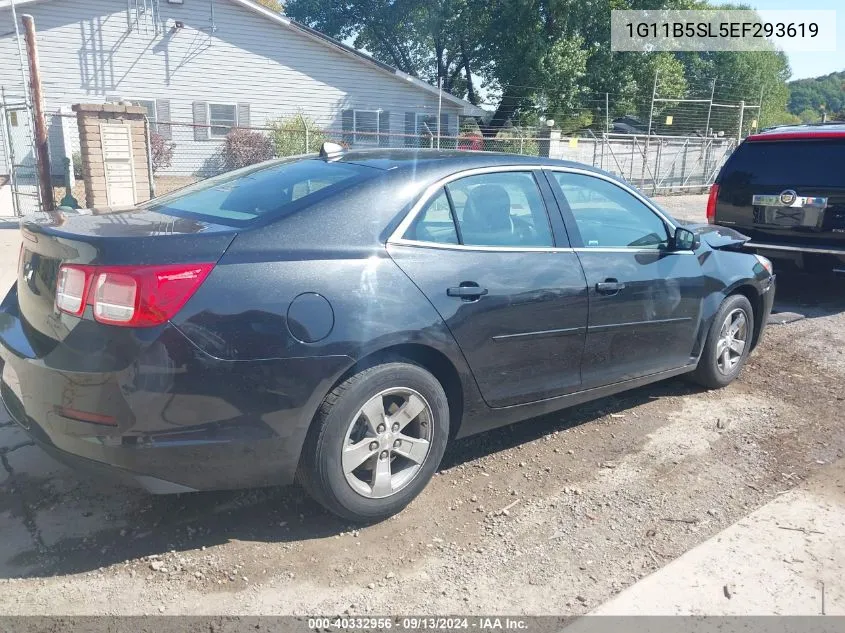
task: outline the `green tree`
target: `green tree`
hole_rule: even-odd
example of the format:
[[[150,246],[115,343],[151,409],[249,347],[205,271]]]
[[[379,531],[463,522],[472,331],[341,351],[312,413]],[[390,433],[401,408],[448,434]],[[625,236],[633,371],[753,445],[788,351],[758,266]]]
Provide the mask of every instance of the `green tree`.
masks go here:
[[[819,111],[823,106],[831,115],[841,112],[845,112],[845,71],[814,78],[797,80],[789,83],[788,87],[790,91],[788,106],[790,112],[797,114],[808,109]]]
[[[807,108],[798,113],[798,118],[804,123],[812,123],[817,122],[821,120],[821,116],[820,111],[811,108]]]
[[[486,70],[482,52],[483,35],[487,32],[488,14],[481,0],[349,0],[338,2],[331,0],[291,0],[285,6],[288,15],[330,36],[343,40],[352,37],[356,48],[366,50],[376,59],[392,65],[402,71],[435,84],[439,82],[446,91],[476,103],[480,100],[476,86],[477,76],[483,76]]]

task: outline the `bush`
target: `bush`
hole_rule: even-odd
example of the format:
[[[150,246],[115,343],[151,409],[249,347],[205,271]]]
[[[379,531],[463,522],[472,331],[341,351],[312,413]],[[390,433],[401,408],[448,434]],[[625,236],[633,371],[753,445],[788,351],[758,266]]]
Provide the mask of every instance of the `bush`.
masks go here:
[[[491,149],[495,151],[536,156],[539,154],[539,147],[536,138],[537,134],[536,130],[529,128],[511,127],[499,131],[494,139],[489,141],[486,145],[485,149]]]
[[[322,129],[311,119],[301,114],[285,119],[278,119],[269,123],[271,130],[272,143],[277,156],[281,157],[317,152],[324,141],[329,140],[326,132]]]
[[[221,161],[224,169],[231,170],[259,163],[270,159],[274,157],[273,143],[270,138],[266,137],[262,133],[241,128],[233,128],[226,136],[224,145],[221,151]]]
[[[72,167],[75,180],[76,179],[83,179],[83,170],[81,152],[77,151],[72,153]]]
[[[167,140],[160,134],[154,132],[150,134],[150,144],[151,160],[153,173],[157,172],[161,169],[171,166],[175,144]]]

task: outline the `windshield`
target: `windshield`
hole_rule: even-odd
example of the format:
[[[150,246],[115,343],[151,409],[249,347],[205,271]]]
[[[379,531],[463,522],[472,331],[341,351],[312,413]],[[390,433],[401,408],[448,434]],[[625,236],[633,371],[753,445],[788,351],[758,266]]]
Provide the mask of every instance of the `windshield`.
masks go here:
[[[173,215],[199,216],[228,224],[241,225],[269,215],[285,215],[305,206],[316,199],[321,199],[367,177],[374,170],[359,165],[346,163],[330,163],[317,158],[278,161],[245,168],[204,180],[157,199],[147,204],[145,208]]]

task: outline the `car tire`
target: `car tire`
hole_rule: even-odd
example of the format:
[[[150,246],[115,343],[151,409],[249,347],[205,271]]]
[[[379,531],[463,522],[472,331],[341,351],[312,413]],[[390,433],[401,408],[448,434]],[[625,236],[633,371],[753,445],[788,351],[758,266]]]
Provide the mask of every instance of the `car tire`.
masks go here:
[[[727,386],[738,376],[749,354],[754,334],[753,309],[748,299],[742,295],[729,295],[722,303],[711,324],[703,350],[696,369],[691,376],[693,381],[709,389],[715,389]]]
[[[449,436],[449,406],[443,387],[433,375],[421,367],[407,362],[387,362],[363,370],[345,380],[327,395],[314,420],[304,447],[299,470],[299,480],[314,499],[337,516],[357,522],[376,522],[398,513],[422,491],[440,464]],[[420,413],[409,419],[420,408]]]

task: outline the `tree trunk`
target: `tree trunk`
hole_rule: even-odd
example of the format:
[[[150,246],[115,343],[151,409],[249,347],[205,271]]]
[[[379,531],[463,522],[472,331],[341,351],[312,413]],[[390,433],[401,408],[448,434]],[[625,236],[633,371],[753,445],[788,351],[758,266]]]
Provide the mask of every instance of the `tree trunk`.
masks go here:
[[[513,116],[520,104],[520,98],[512,95],[505,94],[500,101],[495,112],[488,125],[483,128],[483,132],[485,136],[494,136],[507,122],[513,118]]]
[[[474,105],[478,105],[478,97],[475,90],[471,72],[469,56],[466,50],[466,42],[462,37],[460,44],[463,68],[466,76],[467,86],[467,99]]]

